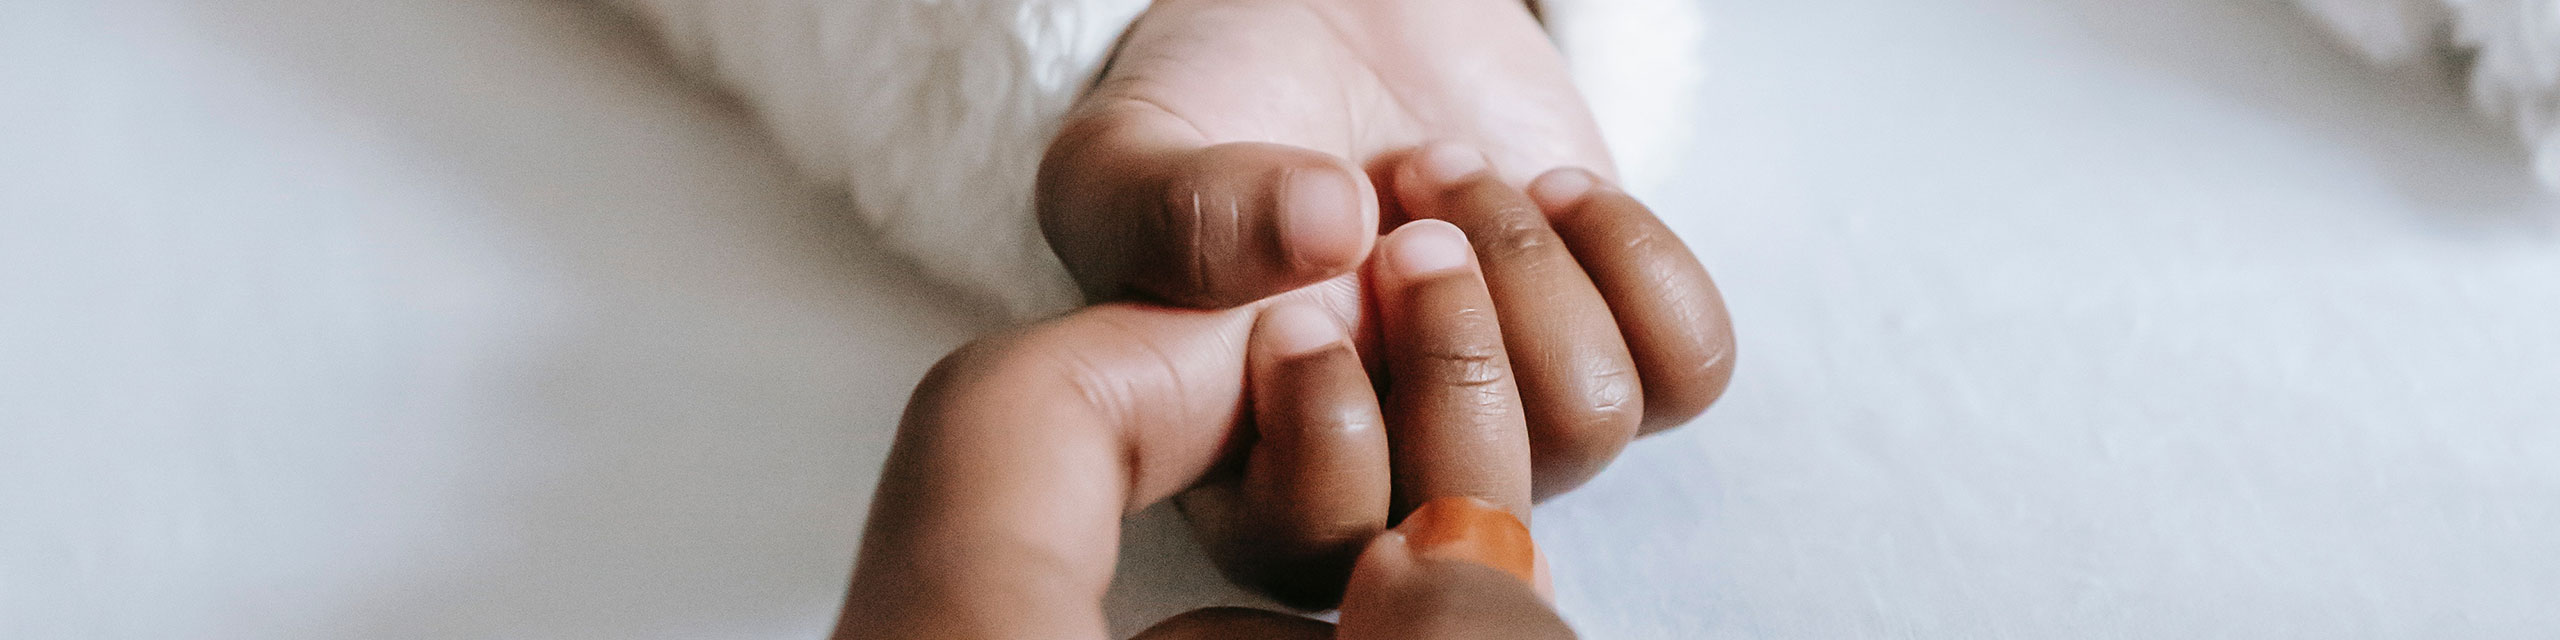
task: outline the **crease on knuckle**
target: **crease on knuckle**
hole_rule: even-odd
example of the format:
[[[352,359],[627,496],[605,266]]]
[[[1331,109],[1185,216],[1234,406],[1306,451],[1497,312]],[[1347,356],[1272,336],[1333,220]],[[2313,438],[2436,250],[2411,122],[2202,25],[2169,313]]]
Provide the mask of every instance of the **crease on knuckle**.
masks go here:
[[[1164,292],[1175,296],[1198,295],[1207,292],[1212,266],[1210,252],[1205,245],[1210,234],[1211,221],[1209,207],[1214,196],[1189,179],[1178,179],[1166,189],[1154,225],[1160,235],[1156,240],[1164,258],[1157,268],[1171,270],[1156,276],[1170,280],[1167,284],[1185,286],[1187,290],[1179,292]]]
[[[1045,351],[1047,371],[1072,389],[1079,409],[1088,410],[1113,432],[1104,434],[1118,442],[1124,480],[1132,487],[1143,481],[1141,472],[1151,453],[1145,445],[1146,438],[1134,437],[1153,407],[1191,407],[1190,391],[1172,357],[1146,333],[1107,315],[1093,316],[1106,335],[1054,342]]]
[[[1481,389],[1497,387],[1508,381],[1509,375],[1503,353],[1499,347],[1485,344],[1462,344],[1457,345],[1426,347],[1415,352],[1414,356],[1428,371],[1427,382],[1434,385],[1460,388]]]
[[[1614,455],[1639,429],[1643,416],[1643,397],[1639,381],[1633,370],[1620,366],[1594,370],[1587,375],[1595,381],[1560,412],[1546,416],[1551,423],[1535,431],[1540,441],[1540,449],[1582,460],[1601,460]]]
[[[1635,371],[1623,364],[1614,364],[1591,370],[1587,375],[1593,382],[1585,394],[1581,405],[1588,430],[1601,430],[1632,424],[1642,404],[1641,382]]]
[[[1631,255],[1642,256],[1646,255],[1684,253],[1688,252],[1687,246],[1670,233],[1639,229],[1631,229],[1617,241],[1619,248]]]
[[[1540,219],[1538,211],[1517,206],[1506,206],[1490,214],[1489,221],[1474,232],[1479,238],[1479,251],[1496,260],[1538,259],[1555,254],[1554,248],[1561,244],[1561,239]]]

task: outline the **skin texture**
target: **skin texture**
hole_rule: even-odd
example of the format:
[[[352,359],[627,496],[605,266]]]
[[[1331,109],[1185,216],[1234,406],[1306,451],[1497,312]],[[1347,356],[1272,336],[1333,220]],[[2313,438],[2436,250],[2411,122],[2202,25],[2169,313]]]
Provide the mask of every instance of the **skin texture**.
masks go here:
[[[1675,427],[1702,413],[1720,397],[1732,377],[1734,346],[1731,320],[1716,287],[1705,268],[1666,225],[1632,197],[1586,172],[1565,168],[1542,177],[1530,188],[1559,238],[1580,261],[1585,272],[1607,301],[1630,352],[1642,385],[1644,406],[1642,432],[1648,434]]]
[[[1037,203],[1051,244],[1094,300],[1145,299],[1203,308],[1238,305],[1350,272],[1360,263],[1380,229],[1379,191],[1370,172],[1429,140],[1458,140],[1486,149],[1515,185],[1553,166],[1583,166],[1613,176],[1607,152],[1560,56],[1534,18],[1518,0],[1157,0],[1131,29],[1103,76],[1070,117],[1042,165]]]
[[[1378,228],[1416,219],[1440,219],[1473,234],[1515,368],[1522,418],[1531,434],[1532,498],[1552,497],[1590,480],[1636,436],[1685,423],[1705,410],[1726,386],[1733,362],[1731,328],[1713,283],[1675,235],[1613,187],[1608,153],[1560,57],[1529,10],[1516,0],[1159,0],[1132,28],[1107,71],[1069,119],[1043,163],[1036,202],[1051,245],[1095,301],[1136,300],[1205,309],[1233,307],[1282,293],[1312,297],[1337,314],[1372,359],[1388,324],[1363,300],[1381,282],[1362,265],[1375,256]],[[1521,192],[1531,181],[1562,182],[1571,175],[1582,185],[1550,206]],[[1473,165],[1425,172],[1434,159],[1472,159]]]
[[[1732,335],[1716,288],[1692,254],[1643,206],[1587,172],[1559,169],[1533,183],[1535,197],[1507,185],[1467,148],[1435,144],[1394,170],[1403,205],[1421,219],[1397,232],[1448,239],[1463,234],[1467,243],[1446,254],[1466,267],[1447,273],[1399,276],[1397,243],[1382,244],[1360,281],[1380,303],[1360,318],[1374,319],[1380,340],[1370,347],[1385,389],[1382,416],[1325,406],[1254,405],[1262,422],[1299,425],[1298,416],[1327,416],[1333,426],[1307,431],[1376,437],[1376,429],[1354,428],[1382,418],[1392,468],[1390,521],[1433,497],[1415,486],[1463,486],[1525,516],[1530,502],[1568,490],[1595,475],[1638,434],[1683,423],[1711,404],[1730,378]],[[1236,581],[1298,608],[1321,609],[1335,604],[1355,539],[1379,529],[1380,514],[1333,511],[1329,519],[1298,513],[1278,522],[1236,515],[1282,512],[1253,504],[1299,505],[1300,511],[1380,491],[1373,483],[1337,483],[1340,497],[1302,488],[1345,475],[1297,461],[1298,490],[1236,495],[1229,482],[1212,482],[1182,497],[1182,505],[1215,560]],[[1293,372],[1258,375],[1260,384],[1322,385],[1338,397],[1365,397],[1366,386],[1351,375],[1328,379]],[[1283,468],[1281,454],[1258,451],[1242,472],[1248,480]],[[1285,295],[1288,300],[1338,301],[1337,291],[1322,284]],[[1509,433],[1525,434],[1519,449],[1482,445]],[[1302,432],[1265,430],[1267,437],[1294,442]],[[1533,472],[1525,476],[1482,472],[1516,468],[1525,462]],[[1336,351],[1324,357],[1347,361],[1354,356]]]
[[[1506,342],[1521,347],[1510,356],[1520,372],[1523,401],[1538,427],[1532,434],[1542,498],[1587,480],[1631,440],[1644,413],[1644,399],[1629,350],[1609,306],[1533,200],[1505,184],[1468,150],[1444,145],[1426,150],[1421,161],[1405,164],[1397,181],[1401,201],[1414,216],[1447,221],[1464,230],[1483,259],[1494,307],[1499,309]],[[1449,174],[1427,177],[1415,174],[1443,170]],[[1641,260],[1659,260],[1667,256],[1634,256]],[[1606,254],[1610,260],[1629,256]]]
[[[1173,619],[1139,637],[1155,639],[1269,637],[1349,640],[1573,637],[1522,573],[1535,574],[1535,551],[1514,511],[1527,505],[1526,433],[1515,426],[1486,430],[1483,421],[1453,421],[1443,435],[1431,424],[1379,424],[1383,412],[1332,313],[1302,300],[1206,311],[1108,304],[966,347],[936,366],[913,397],[881,479],[837,638],[1105,638],[1100,601],[1112,575],[1121,517],[1192,486],[1233,482],[1234,518],[1281,523],[1328,539],[1364,542],[1347,577],[1342,628],[1276,613],[1231,609],[1205,610]],[[1487,298],[1462,236],[1446,224],[1425,222],[1385,238],[1386,251],[1458,242],[1456,266],[1395,275],[1411,285],[1380,294],[1377,304],[1410,318],[1454,316]],[[1463,470],[1471,480],[1392,485],[1428,503],[1432,513],[1382,534],[1391,512],[1389,487],[1408,465],[1440,465],[1441,457],[1399,458],[1390,451],[1390,434],[1434,438],[1484,452],[1460,454],[1466,460],[1512,459],[1506,467]],[[1482,406],[1483,398],[1409,381],[1389,393],[1412,393],[1417,406],[1446,400],[1442,412]],[[1464,351],[1498,353],[1498,327],[1456,329],[1428,339]],[[1427,469],[1424,478],[1461,478],[1460,469]],[[1269,498],[1300,495],[1324,498],[1310,505]],[[1419,324],[1409,330],[1426,334],[1441,325]]]
[[[1444,222],[1425,220],[1406,225],[1378,263],[1388,380],[1387,407],[1397,509],[1401,513],[1430,500],[1453,494],[1485,497],[1525,518],[1530,506],[1529,456],[1528,433],[1491,299],[1463,233]]]

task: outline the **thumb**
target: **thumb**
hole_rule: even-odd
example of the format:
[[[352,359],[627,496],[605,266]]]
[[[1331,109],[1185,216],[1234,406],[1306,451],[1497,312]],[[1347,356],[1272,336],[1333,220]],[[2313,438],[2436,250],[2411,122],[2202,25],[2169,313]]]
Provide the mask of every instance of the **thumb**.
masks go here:
[[[1364,259],[1376,235],[1378,213],[1374,185],[1348,160],[1309,149],[1269,143],[1243,142],[1212,145],[1192,124],[1162,109],[1139,101],[1112,101],[1074,116],[1045,156],[1039,173],[1036,200],[1044,235],[1089,298],[1100,300],[1139,298],[1204,309],[1234,306],[1347,273]]]
[[[1424,504],[1395,529],[1373,540],[1356,565],[1342,605],[1336,640],[1568,640],[1577,637],[1539,593],[1540,562],[1527,528],[1515,517],[1493,504],[1472,498],[1444,498]]]

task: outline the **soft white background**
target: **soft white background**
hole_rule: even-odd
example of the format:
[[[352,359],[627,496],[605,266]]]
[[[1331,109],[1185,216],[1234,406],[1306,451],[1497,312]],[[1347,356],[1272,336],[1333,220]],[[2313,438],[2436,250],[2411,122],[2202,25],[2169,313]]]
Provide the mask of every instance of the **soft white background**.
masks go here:
[[[1592,638],[1799,637],[2560,637],[2560,217],[2525,177],[2521,150],[2464,113],[2454,87],[2434,74],[2363,70],[2281,3],[2264,0],[1792,0],[1721,3],[1702,151],[1657,201],[1721,277],[1744,338],[1741,376],[1725,404],[1691,428],[1643,443],[1597,483],[1539,511],[1567,614]],[[0,638],[774,638],[818,636],[833,615],[868,491],[905,389],[935,357],[988,323],[866,246],[827,195],[801,185],[735,108],[678,78],[623,25],[565,0],[26,0],[0,10]],[[1113,611],[1124,626],[1198,603],[1231,600],[1162,513],[1140,518]]]

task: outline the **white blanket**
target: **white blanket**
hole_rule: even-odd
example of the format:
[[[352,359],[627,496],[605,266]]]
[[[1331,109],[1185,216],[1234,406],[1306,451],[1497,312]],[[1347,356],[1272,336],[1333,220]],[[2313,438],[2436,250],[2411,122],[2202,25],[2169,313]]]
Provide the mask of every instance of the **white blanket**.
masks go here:
[[[1725,402],[1689,428],[1642,442],[1591,485],[1541,508],[1534,527],[1555,562],[1563,612],[1589,638],[2553,638],[2560,627],[2560,240],[2560,226],[2507,129],[2482,124],[2445,82],[2380,73],[2340,49],[2291,3],[2223,0],[1792,0],[1717,2],[1711,76],[1691,115],[1699,143],[1652,200],[1719,276],[1740,327],[1740,371]],[[840,189],[797,182],[798,163],[732,102],[688,82],[627,25],[573,3],[517,0],[34,0],[0,16],[0,639],[818,638],[836,613],[871,485],[906,393],[933,360],[991,322],[915,280],[842,213]],[[1150,514],[1135,526],[1109,609],[1123,630],[1194,605],[1236,601],[1171,521]]]
[[[2560,186],[2560,0],[2300,0],[2352,43],[2378,61],[2395,66],[2426,66],[2465,74],[2475,107],[2487,117],[2509,123],[2535,152],[2535,169],[2545,183]]]
[[[1038,230],[1029,201],[1037,165],[1066,110],[1091,82],[1115,40],[1148,3],[1142,0],[613,0],[656,25],[669,47],[689,65],[735,91],[752,106],[786,150],[820,181],[849,190],[869,227],[948,286],[999,302],[1018,316],[1037,316],[1071,307],[1077,295]],[[1545,0],[1541,6],[1631,183],[1658,181],[1685,141],[1689,110],[1702,69],[1700,5],[1679,0]]]

